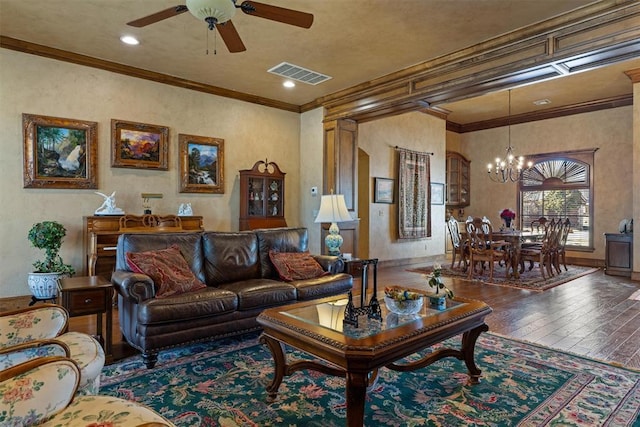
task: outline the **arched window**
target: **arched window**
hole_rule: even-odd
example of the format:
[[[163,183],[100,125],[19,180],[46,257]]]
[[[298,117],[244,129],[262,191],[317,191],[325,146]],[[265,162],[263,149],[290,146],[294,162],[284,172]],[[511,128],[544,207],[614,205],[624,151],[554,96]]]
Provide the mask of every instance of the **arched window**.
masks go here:
[[[567,247],[573,250],[593,250],[593,176],[594,150],[553,153],[531,156],[526,159],[533,162],[532,168],[524,171],[519,186],[519,201],[521,224],[522,229],[527,229],[531,222],[541,217],[563,219],[569,218],[571,225],[571,232],[567,240]]]

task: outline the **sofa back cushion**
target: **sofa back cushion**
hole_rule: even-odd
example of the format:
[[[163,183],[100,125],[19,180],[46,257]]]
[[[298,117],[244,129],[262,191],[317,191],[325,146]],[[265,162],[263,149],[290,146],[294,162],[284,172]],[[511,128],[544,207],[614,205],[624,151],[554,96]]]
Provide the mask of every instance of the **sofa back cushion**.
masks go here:
[[[201,281],[205,281],[203,266],[203,256],[201,244],[202,236],[202,232],[185,233],[126,233],[119,236],[117,245],[116,270],[133,271],[127,263],[126,252],[138,252],[155,251],[169,248],[173,245],[177,246],[189,267],[195,276]]]
[[[260,278],[260,263],[257,236],[252,232],[204,232],[203,237],[204,268],[207,285],[214,285]]]
[[[271,250],[284,253],[289,252],[304,252],[308,251],[308,233],[307,228],[278,228],[254,230],[258,240],[260,262],[262,278],[277,279],[279,278],[278,272],[275,268],[270,258],[269,251]]]

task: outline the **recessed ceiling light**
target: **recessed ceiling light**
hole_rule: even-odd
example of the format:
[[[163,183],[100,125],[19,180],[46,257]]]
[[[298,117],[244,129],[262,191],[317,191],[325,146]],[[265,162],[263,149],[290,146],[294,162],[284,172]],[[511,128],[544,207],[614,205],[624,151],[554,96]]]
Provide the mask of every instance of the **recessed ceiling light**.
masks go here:
[[[538,106],[551,104],[551,101],[548,99],[541,99],[533,102],[535,105],[539,105]]]
[[[124,43],[130,45],[138,45],[139,43],[138,39],[133,36],[127,36],[129,35],[120,37],[120,40]]]
[[[283,82],[283,86],[287,88],[291,88],[295,87],[295,83],[293,81],[287,80]]]

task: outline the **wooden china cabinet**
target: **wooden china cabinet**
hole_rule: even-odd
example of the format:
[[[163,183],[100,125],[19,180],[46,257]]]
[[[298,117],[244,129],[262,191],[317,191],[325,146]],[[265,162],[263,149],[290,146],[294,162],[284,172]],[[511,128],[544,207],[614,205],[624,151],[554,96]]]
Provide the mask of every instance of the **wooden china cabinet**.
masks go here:
[[[446,156],[446,205],[449,210],[461,209],[470,205],[470,161],[459,153],[447,151]]]
[[[281,171],[276,163],[265,161],[257,161],[251,169],[240,171],[240,209],[239,230],[250,230],[260,228],[286,227],[287,225],[284,217],[285,173]]]

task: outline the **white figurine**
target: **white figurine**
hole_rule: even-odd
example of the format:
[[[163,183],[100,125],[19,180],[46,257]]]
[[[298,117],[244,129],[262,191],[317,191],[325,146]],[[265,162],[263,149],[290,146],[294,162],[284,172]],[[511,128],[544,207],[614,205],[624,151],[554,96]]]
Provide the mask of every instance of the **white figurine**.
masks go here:
[[[123,215],[124,211],[121,209],[116,207],[115,196],[116,192],[115,191],[109,196],[99,192],[94,192],[104,198],[104,200],[102,204],[99,208],[95,210],[94,215]]]
[[[191,203],[181,203],[178,210],[178,215],[181,216],[192,216],[193,214]]]

